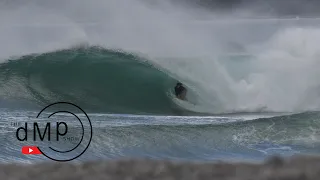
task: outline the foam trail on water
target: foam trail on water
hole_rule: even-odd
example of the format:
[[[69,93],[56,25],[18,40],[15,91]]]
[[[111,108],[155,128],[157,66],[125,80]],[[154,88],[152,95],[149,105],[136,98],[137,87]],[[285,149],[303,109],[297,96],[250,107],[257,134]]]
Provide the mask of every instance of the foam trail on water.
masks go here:
[[[15,1],[8,4],[3,4],[0,15],[0,53],[3,60],[9,57],[33,53],[42,53],[59,49],[64,49],[79,43],[85,43],[91,45],[99,45],[106,48],[122,50],[141,54],[170,74],[181,80],[192,90],[197,94],[196,98],[199,104],[214,112],[247,111],[265,110],[270,111],[302,111],[319,108],[320,97],[318,91],[319,83],[317,70],[319,66],[318,49],[316,44],[319,40],[320,34],[319,27],[306,28],[302,20],[293,21],[259,20],[242,22],[226,21],[222,23],[196,23],[194,13],[189,13],[191,9],[178,8],[165,1],[152,4],[136,0],[112,0],[106,1],[98,0],[86,1],[82,0],[58,1],[42,1],[34,0],[27,3]],[[245,61],[241,62],[246,68],[231,65],[240,61],[237,54],[249,54]],[[229,54],[234,54],[234,60],[224,61],[223,57]],[[239,71],[242,77],[235,77],[234,71]],[[202,15],[214,15],[203,11]],[[307,20],[309,25],[315,23]]]

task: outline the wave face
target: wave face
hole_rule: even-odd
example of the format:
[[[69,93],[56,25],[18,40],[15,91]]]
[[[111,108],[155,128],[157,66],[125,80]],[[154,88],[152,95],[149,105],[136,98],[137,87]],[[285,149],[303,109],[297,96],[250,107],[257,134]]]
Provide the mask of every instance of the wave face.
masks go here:
[[[182,112],[212,113],[247,112],[299,112],[320,110],[319,51],[320,31],[318,19],[236,19],[213,12],[173,5],[168,1],[159,1],[152,3],[136,0],[94,0],[90,1],[84,0],[71,1],[31,0],[29,4],[18,0],[2,3],[0,14],[0,34],[1,86],[1,106],[15,106],[30,107],[59,100],[75,102],[87,109],[101,112],[126,113],[176,114]],[[189,90],[188,97],[194,105],[173,101],[168,95],[177,80],[183,82]],[[70,48],[80,44],[86,44],[90,48]],[[129,54],[135,54],[142,58]]]
[[[106,50],[96,47],[80,48],[65,50],[37,55],[29,55],[0,65],[0,87],[2,96],[11,99],[27,100],[38,105],[42,105],[58,101],[66,101],[73,102],[91,111],[118,113],[133,113],[138,114],[143,113],[172,114],[175,107],[167,93],[174,87],[176,80],[143,61],[136,56],[124,53]]]

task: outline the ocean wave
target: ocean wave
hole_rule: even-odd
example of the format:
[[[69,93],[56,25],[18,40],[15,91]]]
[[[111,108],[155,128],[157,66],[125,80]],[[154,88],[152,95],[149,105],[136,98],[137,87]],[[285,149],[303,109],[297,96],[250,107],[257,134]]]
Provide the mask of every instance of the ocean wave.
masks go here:
[[[28,55],[14,60],[10,60],[0,65],[1,72],[0,79],[1,83],[0,88],[0,95],[6,99],[20,101],[31,102],[35,105],[42,105],[58,101],[69,101],[75,103],[84,108],[94,112],[123,113],[146,114],[152,113],[159,114],[172,114],[176,112],[178,106],[173,103],[168,93],[174,86],[177,81],[151,65],[146,63],[137,56],[125,53],[103,49],[98,47],[91,47],[89,48],[77,48],[36,55]]]

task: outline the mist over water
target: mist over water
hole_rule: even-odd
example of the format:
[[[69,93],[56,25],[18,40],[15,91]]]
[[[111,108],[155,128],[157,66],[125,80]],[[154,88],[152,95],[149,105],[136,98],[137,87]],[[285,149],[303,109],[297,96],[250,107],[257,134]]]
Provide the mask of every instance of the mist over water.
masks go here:
[[[147,59],[152,64],[176,79],[182,81],[193,93],[189,96],[195,96],[198,105],[212,112],[254,111],[272,111],[283,112],[316,110],[320,108],[319,79],[319,49],[317,45],[320,39],[320,33],[317,19],[289,19],[285,20],[269,19],[240,20],[212,12],[193,9],[189,6],[178,6],[167,1],[159,1],[155,3],[133,0],[52,1],[18,1],[2,2],[0,14],[0,58],[4,63],[10,57],[14,57],[36,53],[46,53],[81,45],[90,46],[100,46],[107,49],[123,51],[136,54]],[[212,20],[200,21],[201,17],[207,18],[211,16]]]
[[[0,127],[2,148],[0,158],[0,162],[30,162],[46,159],[41,156],[34,157],[21,155],[21,146],[25,144],[14,137],[16,127],[11,126],[17,122],[33,121],[40,109],[53,102],[66,101],[76,104],[85,110],[92,121],[94,135],[89,150],[78,160],[96,160],[129,157],[143,157],[200,160],[227,159],[260,159],[275,153],[283,155],[289,155],[301,153],[319,153],[319,112],[304,112],[320,110],[319,51],[320,31],[318,18],[289,17],[298,5],[304,13],[311,5],[301,1],[283,5],[284,1],[252,2],[245,0],[231,7],[229,2],[217,0],[208,2],[201,0],[200,5],[193,2],[172,0],[147,1],[143,0],[56,0],[0,1]],[[188,101],[180,101],[173,97],[172,91],[176,81],[180,81],[188,87]],[[69,121],[71,116],[63,115],[56,120]],[[70,123],[70,129],[78,130],[78,124]],[[61,142],[61,149],[69,146],[68,142]],[[268,11],[267,3],[274,4]]]

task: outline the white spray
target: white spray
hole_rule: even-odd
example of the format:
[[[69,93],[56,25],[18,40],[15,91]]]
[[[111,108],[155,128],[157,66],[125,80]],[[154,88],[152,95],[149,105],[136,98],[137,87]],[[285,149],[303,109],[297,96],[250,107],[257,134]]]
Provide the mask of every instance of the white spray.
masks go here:
[[[211,112],[250,111],[264,110],[269,111],[294,111],[317,110],[320,106],[320,95],[319,90],[320,84],[318,67],[320,62],[318,43],[320,39],[320,27],[307,27],[307,25],[314,25],[317,20],[236,20],[231,18],[201,21],[197,20],[199,16],[214,17],[218,16],[208,12],[200,13],[189,8],[177,7],[163,1],[152,4],[136,0],[100,0],[34,1],[6,4],[1,4],[0,19],[0,57],[3,61],[9,57],[35,53],[42,53],[66,48],[81,43],[86,43],[90,45],[99,45],[106,48],[119,49],[140,54],[147,57],[155,63],[198,93],[199,103]],[[224,62],[221,57],[236,57],[244,54],[250,55],[250,60],[243,62],[247,68],[229,66],[232,61]],[[235,78],[233,75],[235,71],[240,71],[244,76]]]

